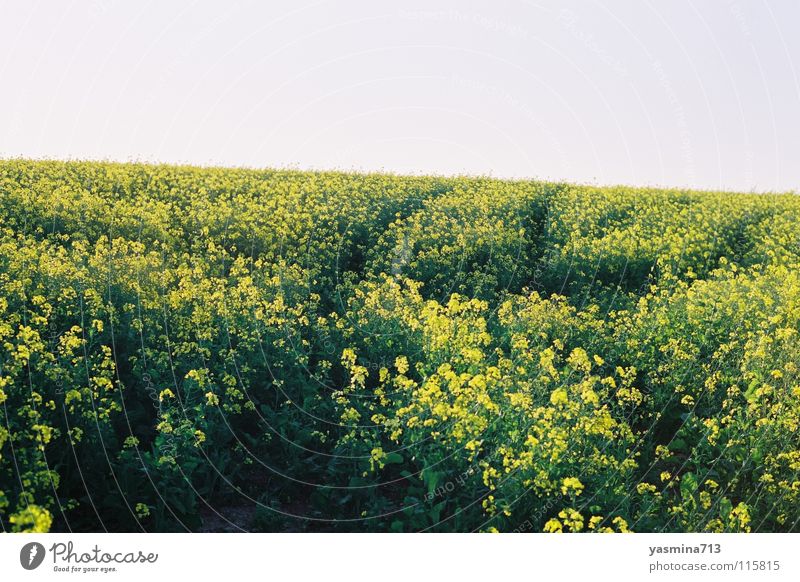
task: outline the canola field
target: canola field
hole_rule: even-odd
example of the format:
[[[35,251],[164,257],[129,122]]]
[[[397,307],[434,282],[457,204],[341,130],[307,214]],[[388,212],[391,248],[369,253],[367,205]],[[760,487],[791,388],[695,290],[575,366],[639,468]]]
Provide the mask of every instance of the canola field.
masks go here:
[[[0,526],[8,532],[80,531],[787,532],[800,530],[800,199],[796,194],[748,194],[587,186],[527,181],[183,167],[108,163],[0,160]]]

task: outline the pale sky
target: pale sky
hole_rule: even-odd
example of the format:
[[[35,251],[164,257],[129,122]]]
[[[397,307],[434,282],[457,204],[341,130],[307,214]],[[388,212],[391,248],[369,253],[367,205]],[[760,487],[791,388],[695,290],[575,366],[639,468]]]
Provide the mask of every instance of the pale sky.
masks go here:
[[[210,165],[392,171],[402,173],[471,174],[537,178],[599,184],[626,184],[765,191],[800,190],[800,4],[797,0],[442,1],[193,1],[0,1],[0,156],[157,161]]]

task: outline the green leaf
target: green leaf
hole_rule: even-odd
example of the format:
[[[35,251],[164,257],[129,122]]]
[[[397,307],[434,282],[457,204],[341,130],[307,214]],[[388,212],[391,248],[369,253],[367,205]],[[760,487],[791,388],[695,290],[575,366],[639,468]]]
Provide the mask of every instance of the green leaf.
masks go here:
[[[727,497],[723,497],[719,503],[719,514],[722,519],[726,521],[730,515],[733,508],[731,501]]]
[[[669,446],[669,449],[674,452],[685,452],[688,451],[686,441],[680,438],[675,438]]]
[[[756,399],[755,391],[757,390],[760,385],[760,381],[758,379],[754,379],[749,385],[747,389],[744,394],[746,400],[750,403],[754,402]]]
[[[698,488],[698,484],[696,476],[691,472],[687,472],[681,477],[680,487],[681,497],[686,501],[690,500],[694,503],[694,496]]]
[[[403,463],[404,459],[403,456],[396,452],[392,452],[385,455],[383,459],[384,464],[398,464]]]
[[[421,474],[423,481],[426,485],[428,494],[433,494],[437,486],[442,474],[438,472],[424,469]]]

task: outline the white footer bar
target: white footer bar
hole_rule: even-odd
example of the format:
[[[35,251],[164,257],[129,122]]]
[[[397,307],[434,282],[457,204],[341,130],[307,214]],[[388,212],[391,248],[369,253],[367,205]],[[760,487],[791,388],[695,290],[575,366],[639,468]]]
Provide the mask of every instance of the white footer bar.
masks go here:
[[[328,582],[435,580],[477,580],[493,582],[510,578],[528,580],[703,580],[800,580],[800,534],[500,534],[73,534],[24,535],[0,534],[0,580],[138,580],[176,576],[189,582],[239,580],[237,576],[257,576],[259,580],[317,580]]]

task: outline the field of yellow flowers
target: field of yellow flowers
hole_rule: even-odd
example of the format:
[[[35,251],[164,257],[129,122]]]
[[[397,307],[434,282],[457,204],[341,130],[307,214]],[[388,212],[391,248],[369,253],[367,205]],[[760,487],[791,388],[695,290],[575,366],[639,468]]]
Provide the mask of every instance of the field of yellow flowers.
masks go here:
[[[800,527],[800,197],[587,186],[474,178],[434,178],[98,163],[0,160],[0,524],[4,531],[202,531],[212,520],[234,530],[282,531],[787,532]]]

